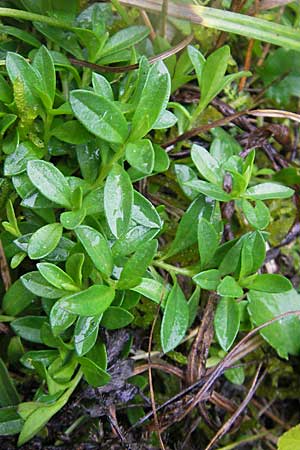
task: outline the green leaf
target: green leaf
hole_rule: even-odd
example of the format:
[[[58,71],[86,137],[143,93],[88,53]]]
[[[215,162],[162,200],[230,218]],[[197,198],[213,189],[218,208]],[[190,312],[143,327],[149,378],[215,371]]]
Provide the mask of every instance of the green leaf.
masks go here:
[[[213,257],[215,253],[218,246],[219,241],[219,237],[217,232],[216,232],[215,228],[209,221],[202,217],[198,223],[198,245],[200,257],[201,265],[203,268],[208,264]]]
[[[199,195],[198,192],[187,186],[186,183],[193,180],[197,180],[197,176],[193,169],[191,169],[188,165],[180,164],[174,164],[174,169],[178,183],[186,196],[190,199],[193,200]]]
[[[166,151],[160,146],[156,144],[153,144],[154,153],[155,155],[154,166],[153,171],[159,173],[167,171],[170,165],[170,159]]]
[[[213,52],[207,59],[203,66],[201,77],[201,85],[200,83],[201,96],[199,105],[199,109],[202,111],[210,102],[222,89],[222,82],[226,71],[230,56],[230,47],[226,45]]]
[[[93,361],[86,357],[81,357],[77,359],[80,362],[82,371],[86,379],[89,384],[90,385],[94,387],[98,387],[102,386],[106,384],[110,381],[111,378],[109,374],[101,368],[95,363]]]
[[[91,133],[111,143],[120,144],[124,143],[128,134],[128,125],[122,113],[116,105],[110,100],[106,98],[89,91],[77,90],[70,93],[70,103],[75,116]]]
[[[266,244],[261,232],[257,231],[256,232],[248,233],[243,240],[243,243],[241,255],[241,261],[240,278],[255,272],[262,266],[265,259],[266,253]]]
[[[12,380],[6,367],[1,357],[0,360],[0,405],[1,407],[17,405],[20,401],[20,398]]]
[[[15,320],[11,322],[11,326],[15,333],[22,338],[28,341],[36,343],[42,343],[41,334],[41,328],[47,319],[46,317],[26,316],[27,317],[22,317]]]
[[[31,237],[29,241],[28,248],[28,254],[31,259],[40,259],[45,257],[53,251],[57,246],[62,236],[62,225],[58,223],[52,223],[44,226],[38,229]]]
[[[115,295],[115,291],[113,288],[103,285],[94,285],[83,291],[64,297],[57,302],[59,307],[69,312],[82,316],[93,316],[101,314],[107,309],[113,300]]]
[[[242,248],[243,244],[243,239],[240,238],[227,252],[223,258],[219,266],[219,270],[222,277],[223,276],[232,273],[234,273],[237,269],[240,261]]]
[[[66,294],[66,291],[59,289],[55,288],[44,279],[39,272],[35,271],[32,272],[28,272],[20,277],[22,283],[25,287],[29,291],[38,296],[51,299],[56,299]]]
[[[119,238],[127,232],[131,218],[133,201],[133,188],[129,177],[126,171],[119,165],[115,164],[113,168],[110,172],[106,180],[104,191],[104,208],[107,221],[111,231],[116,238]]]
[[[37,263],[37,269],[45,279],[48,282],[54,286],[59,289],[66,290],[75,291],[79,289],[74,283],[71,277],[59,267],[51,263],[43,262],[45,263]]]
[[[81,225],[81,224],[84,220],[86,216],[86,211],[83,207],[81,209],[70,211],[65,212],[60,215],[60,221],[63,227],[69,230],[73,230],[79,226]]]
[[[149,33],[149,29],[144,26],[130,26],[132,27],[125,28],[119,31],[109,38],[104,48],[101,52],[101,58],[107,55],[112,55],[112,54],[128,48],[136,44],[147,37]]]
[[[39,160],[29,161],[27,165],[27,173],[31,181],[36,188],[47,198],[62,206],[69,208],[71,207],[71,191],[68,183],[66,179],[62,173],[51,163],[45,161]]]
[[[20,359],[20,361],[26,368],[33,369],[35,368],[34,365],[35,362],[40,362],[46,367],[47,367],[55,360],[56,360],[60,353],[56,350],[36,350],[34,351],[30,351],[24,354]]]
[[[189,328],[191,327],[193,323],[197,316],[200,298],[201,290],[202,289],[198,286],[197,285],[194,291],[188,301],[189,315]]]
[[[45,107],[50,110],[52,108],[54,100],[56,87],[56,79],[54,63],[52,57],[50,53],[45,46],[41,46],[35,55],[33,61],[32,66],[38,76],[39,80],[39,86],[36,86],[36,89]]]
[[[83,266],[85,259],[85,257],[83,253],[73,253],[73,254],[69,256],[66,262],[66,271],[76,283],[80,287],[82,283],[82,272]]]
[[[58,336],[71,326],[75,321],[77,317],[76,314],[73,314],[65,310],[60,307],[60,302],[56,302],[52,308],[50,314],[50,319],[51,329],[54,336],[56,337]]]
[[[112,101],[114,100],[114,97],[112,88],[109,82],[105,77],[100,74],[93,72],[92,77],[92,83],[95,93]]]
[[[216,290],[218,285],[219,285],[221,277],[219,270],[215,269],[211,269],[199,273],[193,277],[193,279],[197,285],[206,290]]]
[[[161,342],[164,353],[171,351],[178,346],[186,333],[189,321],[189,309],[184,294],[177,282],[173,287],[167,299],[166,305],[161,326]]]
[[[157,251],[158,243],[156,240],[152,240],[152,241],[144,243],[139,246],[136,251],[128,260],[125,264],[120,276],[117,286],[117,288],[122,289],[130,289],[141,283],[142,277],[145,273],[147,268],[150,264]]]
[[[224,373],[225,378],[234,384],[241,385],[244,383],[245,379],[245,371],[243,367],[235,367],[231,369],[227,369]]]
[[[131,323],[134,319],[134,315],[133,315],[125,309],[121,307],[115,306],[110,306],[104,313],[101,321],[101,325],[105,327],[106,329],[113,330],[125,327]]]
[[[291,428],[287,431],[279,438],[278,443],[278,450],[298,450],[299,446],[300,438],[300,425]]]
[[[251,225],[255,228],[262,230],[268,226],[270,221],[270,213],[268,208],[261,200],[257,200],[254,207],[246,199],[242,199],[242,209],[245,216],[250,225]]]
[[[245,193],[245,197],[254,200],[261,200],[289,198],[294,194],[294,190],[286,186],[276,183],[271,183],[267,182],[252,187],[248,189]]]
[[[82,225],[75,229],[75,233],[77,237],[81,243],[97,269],[104,274],[109,277],[112,273],[113,263],[111,251],[107,241],[100,232],[88,226]]]
[[[162,221],[160,217],[155,208],[149,200],[137,191],[134,191],[134,200],[132,208],[132,219],[137,223],[149,228],[155,228],[159,231],[162,226]]]
[[[20,434],[18,441],[18,446],[22,445],[28,441],[44,427],[47,423],[68,401],[73,392],[77,386],[83,374],[79,371],[75,378],[74,378],[70,384],[70,386],[60,398],[53,404],[46,405],[41,402],[40,405],[37,403],[38,407],[34,409],[32,413],[27,418]]]
[[[220,184],[222,175],[222,172],[217,161],[211,155],[205,148],[194,143],[191,150],[191,156],[193,161],[195,165],[202,177],[208,181],[213,184]]]
[[[20,279],[19,279],[13,283],[8,290],[4,295],[2,303],[2,308],[4,313],[8,315],[15,316],[22,312],[24,310],[31,304],[32,304],[36,296],[30,292],[25,288]]]
[[[198,231],[197,226],[199,219],[203,216],[208,216],[211,211],[213,207],[213,203],[208,204],[203,197],[204,196],[200,196],[192,202],[187,210],[182,217],[176,232],[175,238],[172,243],[167,253],[166,257],[172,256],[194,245],[197,241]]]
[[[153,279],[149,278],[143,278],[139,285],[135,286],[132,290],[139,293],[147,298],[148,298],[158,304],[164,305],[170,290],[168,285],[165,285]]]
[[[100,187],[93,190],[84,197],[82,207],[86,210],[86,214],[89,215],[99,214],[104,212],[104,191],[103,187]]]
[[[200,180],[193,180],[183,183],[188,187],[209,197],[220,201],[226,202],[231,200],[231,196],[225,192],[222,188],[216,185]]]
[[[236,337],[239,330],[240,322],[240,311],[239,304],[233,299],[229,297],[222,297],[219,302],[216,311],[214,321],[214,325],[217,338],[220,345],[223,350],[227,352],[232,345]]]
[[[38,158],[43,156],[43,151],[32,144],[31,142],[26,141],[19,144],[14,152],[7,156],[4,163],[4,176],[11,176],[20,174],[26,171],[27,162],[32,160],[36,160]]]
[[[153,147],[151,141],[147,139],[142,139],[142,140],[129,143],[126,146],[126,158],[130,165],[141,172],[146,174],[150,174],[153,170],[154,166],[154,158],[155,156]]]
[[[17,412],[17,411],[16,407],[3,407],[5,408],[0,408],[0,436],[6,436],[18,434],[21,430],[23,425],[23,421]]]
[[[142,138],[150,131],[162,112],[165,108],[169,99],[171,82],[169,72],[162,61],[153,64],[149,71],[135,111],[132,120],[132,130],[130,136],[130,141],[136,141]]]
[[[100,321],[101,323],[102,314],[97,316],[87,317],[79,317],[77,320],[74,333],[74,339],[75,349],[78,356],[82,356],[89,352],[96,342],[98,334],[99,327]]]
[[[275,294],[251,290],[248,294],[249,305],[248,306],[248,311],[255,326],[260,325],[283,313],[291,311],[299,311],[299,306],[300,296],[294,289],[284,293]],[[278,353],[280,357],[288,359],[288,354],[299,355],[300,349],[300,335],[299,318],[295,316],[291,316],[276,322],[261,330],[260,333],[264,338]]]
[[[67,143],[76,145],[85,144],[93,138],[91,135],[81,123],[76,120],[72,120],[60,124],[51,130],[51,135],[62,141]]]
[[[281,275],[275,274],[258,274],[253,280],[251,277],[248,283],[247,279],[243,281],[243,285],[249,289],[257,291],[272,293],[280,293],[290,291],[293,287],[290,281],[286,278]]]
[[[198,84],[200,87],[201,81],[203,68],[205,63],[205,58],[200,51],[193,46],[189,45],[187,49],[188,53],[188,55],[192,63],[195,70],[197,76]]]
[[[31,108],[39,108],[40,102],[37,96],[36,91],[36,87],[40,87],[40,81],[38,76],[36,72],[30,64],[26,61],[24,57],[16,53],[7,52],[6,61],[6,68],[10,79],[13,85],[17,85],[15,84],[20,82],[24,90],[24,97],[26,105]]]
[[[235,280],[234,278],[230,276],[226,276],[217,287],[217,292],[220,296],[227,297],[240,298],[243,294],[243,290]]]

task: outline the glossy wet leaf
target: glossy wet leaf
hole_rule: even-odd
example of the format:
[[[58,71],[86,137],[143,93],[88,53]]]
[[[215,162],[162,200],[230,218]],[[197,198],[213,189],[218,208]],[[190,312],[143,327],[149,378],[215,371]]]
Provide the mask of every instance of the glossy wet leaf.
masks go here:
[[[137,141],[128,143],[126,147],[126,158],[130,165],[135,168],[141,172],[146,174],[150,174],[153,170],[154,166],[154,160],[155,156],[153,147],[151,141],[147,139]]]
[[[32,304],[35,298],[35,295],[26,289],[22,283],[20,278],[13,283],[3,297],[2,306],[3,311],[8,315],[15,316],[19,314],[31,304]]]
[[[164,353],[171,351],[178,346],[186,333],[189,321],[189,309],[184,294],[177,282],[173,287],[167,299],[161,326],[161,342]]]
[[[160,283],[160,282],[150,278],[142,278],[142,281],[136,286],[132,290],[139,293],[155,302],[155,303],[164,305],[170,290],[169,286],[165,284]]]
[[[46,367],[47,367],[55,360],[56,360],[59,355],[58,351],[56,350],[33,350],[35,351],[30,351],[26,353],[20,358],[20,362],[27,368],[32,369],[34,369],[34,362],[40,362]]]
[[[121,144],[125,142],[128,132],[128,128],[127,123],[122,113],[112,101],[106,98],[89,91],[80,90],[76,91],[73,91],[70,96],[70,102],[74,113],[77,118],[90,132],[106,141],[117,144]]]
[[[22,419],[19,415],[16,407],[2,407],[4,408],[0,408],[0,436],[5,436],[18,434],[21,430],[24,423]]]
[[[286,186],[276,183],[271,183],[267,182],[252,187],[248,189],[245,193],[245,197],[254,200],[282,199],[292,197],[294,190]]]
[[[262,201],[258,200],[255,202],[255,206],[252,206],[250,202],[243,198],[242,205],[242,209],[249,224],[256,228],[261,230],[267,227],[270,221],[270,213],[268,208]]]
[[[89,352],[92,348],[96,342],[98,334],[99,325],[101,321],[102,315],[88,317],[79,317],[77,320],[74,333],[74,339],[75,349],[78,356],[82,356]]]
[[[218,184],[220,182],[222,173],[218,163],[214,158],[204,147],[194,144],[191,151],[191,156],[194,163],[199,172],[203,177],[205,179],[214,184]]]
[[[75,229],[75,233],[77,237],[81,243],[97,269],[98,270],[107,276],[110,276],[112,271],[113,263],[111,251],[107,241],[101,233],[94,229],[88,226],[82,225]]]
[[[199,196],[198,198],[193,201],[187,210],[182,217],[176,232],[175,238],[172,243],[167,253],[167,257],[172,256],[188,248],[197,242],[198,231],[197,229],[198,221],[202,215],[206,213],[206,209],[209,209],[209,205],[206,202],[203,196]]]
[[[69,312],[60,307],[60,303],[56,302],[52,308],[50,314],[50,323],[52,332],[55,338],[56,337],[58,336],[62,333],[72,325],[75,321],[77,317],[77,315]]]
[[[108,80],[102,75],[98,73],[93,72],[92,77],[92,83],[95,93],[101,96],[113,101],[114,99],[113,91],[111,86]]]
[[[57,302],[59,307],[71,313],[86,317],[87,316],[92,316],[102,314],[109,306],[113,300],[115,295],[114,289],[110,287],[102,285],[93,285],[83,291],[64,297]]]
[[[59,267],[54,264],[45,262],[43,263],[37,263],[37,269],[45,279],[48,282],[54,286],[59,289],[66,290],[76,291],[78,289],[75,284],[71,277]]]
[[[246,287],[252,290],[271,293],[280,293],[290,291],[293,287],[290,281],[286,278],[281,275],[275,274],[258,274],[254,279],[249,281],[249,283],[245,280]]]
[[[200,257],[201,265],[203,267],[207,265],[213,257],[218,246],[219,238],[218,234],[215,229],[215,228],[209,221],[202,217],[198,223],[198,245]]]
[[[69,211],[65,212],[60,215],[60,221],[64,228],[65,228],[69,230],[73,230],[79,226],[80,226],[83,221],[84,221],[86,214],[86,210],[83,208],[73,211]]]
[[[133,116],[132,123],[132,130],[130,136],[130,141],[132,142],[142,138],[149,132],[159,117],[162,111],[166,107],[170,94],[170,76],[168,71],[163,62],[157,62],[150,68],[138,103]]]
[[[243,290],[235,280],[234,278],[230,276],[226,276],[217,287],[217,293],[222,296],[225,297],[230,297],[237,298],[242,296],[243,294]]]
[[[120,289],[129,289],[134,287],[141,282],[142,278],[156,253],[158,245],[157,241],[154,240],[140,245],[137,249],[135,253],[130,257],[124,266],[119,279],[117,286]]]
[[[53,416],[67,403],[70,397],[77,386],[81,378],[82,374],[79,372],[70,384],[70,386],[57,401],[53,404],[46,405],[41,402],[32,412],[27,418],[25,422],[19,437],[18,442],[18,446],[22,445],[29,440],[43,428],[51,418]]]
[[[51,253],[57,246],[62,236],[62,228],[61,224],[53,223],[40,228],[32,235],[29,241],[28,248],[28,256],[32,259],[41,259],[45,257]]]
[[[228,297],[222,297],[219,302],[216,311],[214,321],[214,326],[217,338],[220,345],[223,350],[227,352],[229,350],[233,343],[239,330],[240,322],[240,310],[239,305],[235,299]]]
[[[34,161],[30,161],[27,165],[27,173],[31,181],[38,190],[47,198],[51,200],[60,205],[68,208],[71,207],[71,191],[68,183],[66,179],[62,173],[51,163],[44,161],[36,160]]]
[[[162,221],[160,217],[155,208],[149,200],[137,191],[134,191],[134,201],[132,207],[132,219],[137,223],[149,228],[155,228],[160,229],[162,226]]]
[[[101,326],[104,326],[106,329],[113,330],[125,327],[131,323],[134,319],[134,315],[125,309],[121,307],[115,306],[110,306],[104,313],[101,322]]]
[[[47,319],[46,317],[30,316],[24,316],[26,317],[21,317],[15,320],[10,324],[15,333],[22,338],[28,341],[36,343],[42,343],[41,334],[41,328]]]
[[[0,358],[0,405],[1,407],[17,405],[20,402],[20,398],[13,381],[2,358]]]
[[[41,46],[35,55],[33,61],[32,66],[35,70],[39,79],[39,86],[36,86],[37,91],[42,101],[47,109],[51,109],[53,105],[55,95],[56,85],[56,78],[54,64],[51,54],[45,46]]]
[[[66,291],[56,288],[52,285],[48,283],[42,275],[36,271],[28,272],[21,276],[21,281],[25,288],[37,296],[52,299],[56,299],[66,294]]]
[[[248,309],[252,322],[257,326],[279,315],[289,311],[299,311],[299,302],[300,296],[294,289],[284,293],[275,294],[251,290],[248,294],[248,298],[249,302]],[[288,354],[298,355],[300,351],[300,329],[299,318],[294,315],[276,322],[260,331],[260,333],[264,338],[278,353],[280,357],[288,359]]]
[[[107,221],[111,231],[116,238],[118,238],[125,234],[129,227],[130,220],[131,220],[133,200],[133,188],[129,177],[126,171],[119,165],[115,164],[113,168],[110,172],[106,180],[104,191],[104,208]]]
[[[149,29],[144,26],[133,26],[122,29],[109,38],[104,48],[101,53],[101,57],[112,54],[136,44],[145,38],[149,33]]]
[[[13,176],[21,174],[26,171],[27,163],[28,161],[35,160],[43,156],[43,151],[35,146],[31,142],[25,141],[18,145],[14,152],[13,152],[6,157],[4,164],[4,174],[7,176]]]
[[[219,285],[221,277],[219,270],[215,269],[211,269],[199,273],[193,277],[193,279],[197,285],[204,289],[209,290],[216,290],[218,285]]]
[[[106,384],[110,381],[110,375],[96,364],[95,362],[86,357],[80,357],[78,359],[80,363],[83,374],[89,384],[90,385],[94,387],[98,387],[102,386]]]
[[[240,276],[241,278],[252,273],[256,272],[262,265],[265,259],[266,253],[266,244],[261,232],[257,231],[252,233],[247,234],[244,239],[241,254],[241,261]]]
[[[185,182],[185,185],[190,188],[197,192],[201,193],[213,199],[221,201],[226,202],[231,200],[231,196],[227,193],[220,187],[216,185],[200,180],[193,180]]]

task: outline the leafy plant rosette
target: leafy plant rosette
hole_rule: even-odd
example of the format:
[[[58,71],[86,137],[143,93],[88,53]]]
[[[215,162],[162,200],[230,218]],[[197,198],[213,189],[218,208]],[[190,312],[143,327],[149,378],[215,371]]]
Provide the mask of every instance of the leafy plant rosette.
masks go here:
[[[144,297],[161,308],[160,346],[163,353],[170,352],[180,345],[196,317],[200,298],[207,291],[216,292],[219,298],[214,324],[217,343],[225,353],[231,348],[239,332],[260,324],[284,312],[299,309],[299,297],[289,280],[278,274],[261,273],[269,234],[266,230],[270,222],[269,200],[290,198],[294,191],[282,183],[254,178],[255,150],[251,151],[245,158],[240,156],[240,147],[230,135],[219,130],[220,136],[213,139],[209,150],[197,144],[191,147],[191,157],[186,164],[172,164],[166,151],[159,145],[161,133],[188,130],[217,94],[247,72],[226,74],[230,57],[229,46],[222,47],[206,59],[196,47],[191,46],[179,56],[151,64],[141,51],[150,31],[145,27],[132,25],[112,33],[114,18],[110,5],[97,3],[77,15],[76,2],[65,2],[49,11],[50,23],[40,21],[34,15],[44,12],[43,2],[22,1],[22,5],[33,16],[35,35],[29,34],[26,28],[7,27],[2,31],[15,38],[5,51],[5,69],[0,77],[0,86],[3,175],[1,179],[1,208],[7,219],[2,224],[1,242],[12,272],[13,282],[3,297],[1,320],[9,323],[14,333],[7,345],[8,362],[17,365],[25,374],[34,374],[40,381],[40,386],[31,402],[23,402],[2,361],[0,367],[0,435],[19,434],[18,444],[22,445],[36,435],[67,402],[82,378],[94,388],[111,382],[103,330],[114,330],[129,326],[135,319],[136,307]],[[176,176],[181,195],[191,202],[181,219],[172,242],[158,249],[158,239],[165,231],[166,211],[160,206],[156,207],[139,189],[139,182],[147,179],[155,190],[155,176],[168,172]],[[298,319],[292,317],[261,330],[262,335],[282,358],[299,354],[300,330]],[[235,211],[244,218],[248,231],[227,242],[222,241],[224,223],[220,209],[227,203],[234,203]],[[169,100],[172,91],[195,78],[201,89],[200,102],[191,110]],[[92,72],[90,68],[76,69],[69,61],[66,54],[97,64],[138,63],[138,69],[121,74]],[[178,267],[167,262],[196,244],[198,248],[192,264],[187,267]],[[192,279],[194,291],[188,300],[180,286],[178,274]],[[162,278],[162,269],[170,275],[167,282]]]

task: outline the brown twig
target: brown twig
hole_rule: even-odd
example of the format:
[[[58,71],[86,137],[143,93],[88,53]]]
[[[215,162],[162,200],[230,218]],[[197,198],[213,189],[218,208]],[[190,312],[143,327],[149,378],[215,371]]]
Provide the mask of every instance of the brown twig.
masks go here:
[[[69,60],[72,64],[81,67],[86,67],[92,69],[93,71],[105,73],[122,73],[138,69],[140,64],[133,64],[125,66],[116,67],[116,66],[101,65],[93,63],[83,60],[79,60],[75,58],[70,57]],[[150,64],[160,61],[164,60],[177,53],[184,49],[193,39],[193,35],[186,37],[185,39],[175,46],[159,54],[152,57],[148,60]]]
[[[214,313],[217,302],[218,297],[215,293],[211,293],[208,298],[203,317],[195,339],[192,346],[188,359],[187,371],[186,376],[188,384],[191,384],[200,379],[204,376],[205,372],[206,359],[208,354],[209,349],[214,335],[213,320]]]
[[[230,430],[237,419],[240,416],[251,400],[264,377],[266,373],[266,369],[263,373],[259,379],[259,375],[262,365],[261,363],[257,370],[254,378],[250,388],[247,395],[235,412],[230,418],[220,429],[213,438],[208,445],[205,450],[211,450],[218,441]]]
[[[148,348],[148,372],[149,384],[150,396],[153,414],[154,420],[155,425],[160,445],[161,449],[162,450],[166,450],[162,438],[159,422],[156,407],[155,396],[153,387],[152,372],[151,367],[152,363],[151,358],[151,351],[154,329],[159,315],[161,304],[162,298],[157,308],[156,314],[153,321],[151,328],[149,339]]]
[[[7,263],[6,257],[1,239],[0,242],[0,269],[1,275],[3,282],[5,290],[6,291],[8,290],[12,283],[8,264]]]

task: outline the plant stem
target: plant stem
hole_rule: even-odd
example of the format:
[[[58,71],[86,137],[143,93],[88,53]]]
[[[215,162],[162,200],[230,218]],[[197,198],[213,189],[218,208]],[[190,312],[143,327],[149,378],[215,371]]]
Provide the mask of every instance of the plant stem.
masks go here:
[[[98,177],[98,178],[95,183],[95,186],[101,186],[109,173],[112,167],[124,154],[125,149],[125,145],[122,145],[120,148],[111,159],[110,162],[103,167],[102,168]]]
[[[178,267],[165,263],[162,261],[161,261],[156,260],[152,262],[152,265],[163,269],[169,272],[169,273],[173,273],[186,276],[191,277],[197,273],[194,268],[182,268]]]
[[[24,20],[30,21],[34,21],[47,24],[48,25],[69,30],[73,30],[73,26],[68,23],[59,20],[52,17],[42,15],[26,11],[9,8],[5,8],[1,7],[0,10],[0,17],[7,17]]]
[[[118,0],[111,0],[111,2],[114,7],[118,13],[120,15],[127,25],[129,25],[131,24],[131,20],[126,10],[120,3]]]
[[[241,445],[244,444],[258,440],[265,437],[268,433],[267,432],[263,432],[252,436],[250,436],[235,442],[235,443],[230,444],[220,448],[219,450],[232,450]]]

